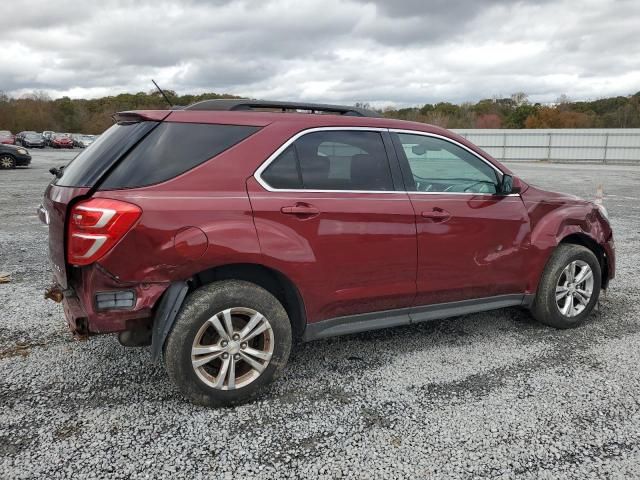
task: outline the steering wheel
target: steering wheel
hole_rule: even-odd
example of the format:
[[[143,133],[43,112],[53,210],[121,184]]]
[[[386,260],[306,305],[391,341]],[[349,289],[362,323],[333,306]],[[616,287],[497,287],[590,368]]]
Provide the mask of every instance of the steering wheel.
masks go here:
[[[415,180],[416,190],[416,191],[423,192],[427,192],[431,191],[432,187],[431,183],[424,182],[424,183],[418,180]]]
[[[491,182],[483,181],[477,181],[465,187],[464,192],[477,193],[493,193],[488,189],[487,184]],[[486,188],[481,188],[476,192],[470,192],[470,189],[477,185],[480,185]]]

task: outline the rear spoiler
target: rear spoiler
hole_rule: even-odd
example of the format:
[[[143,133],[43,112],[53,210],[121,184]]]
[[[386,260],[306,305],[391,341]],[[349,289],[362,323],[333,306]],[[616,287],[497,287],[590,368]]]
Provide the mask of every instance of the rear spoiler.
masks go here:
[[[172,110],[142,110],[140,111],[127,111],[115,113],[112,117],[115,123],[122,124],[136,123],[144,121],[156,121],[160,122],[167,118],[172,112]]]

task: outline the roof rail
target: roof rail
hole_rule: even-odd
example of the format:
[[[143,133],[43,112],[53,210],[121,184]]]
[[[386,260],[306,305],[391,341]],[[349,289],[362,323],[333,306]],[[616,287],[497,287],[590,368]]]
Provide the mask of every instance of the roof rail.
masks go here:
[[[295,112],[301,110],[305,110],[314,113],[320,112],[325,113],[330,113],[348,116],[371,117],[381,117],[377,112],[363,108],[337,105],[275,101],[243,99],[213,99],[198,102],[185,107],[184,110],[228,111],[247,111],[265,109],[279,110],[283,112]]]

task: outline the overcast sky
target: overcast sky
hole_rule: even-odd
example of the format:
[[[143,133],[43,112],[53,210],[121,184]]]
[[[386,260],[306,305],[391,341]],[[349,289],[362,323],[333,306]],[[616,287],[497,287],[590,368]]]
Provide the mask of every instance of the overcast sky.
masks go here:
[[[259,1],[185,0],[104,0],[93,2],[85,0],[3,0],[3,26],[0,30],[0,89],[14,96],[42,89],[55,98],[63,95],[88,98],[123,92],[150,91],[152,77],[163,87],[182,93],[225,92],[257,98],[330,102],[369,102],[376,106],[471,101],[523,91],[534,101],[551,102],[563,93],[572,99],[591,99],[640,91],[640,0],[462,0],[263,0]]]

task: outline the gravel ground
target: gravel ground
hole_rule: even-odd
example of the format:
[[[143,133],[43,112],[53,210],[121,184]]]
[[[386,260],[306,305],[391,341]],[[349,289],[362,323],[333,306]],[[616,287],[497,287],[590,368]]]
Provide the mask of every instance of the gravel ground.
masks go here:
[[[32,168],[0,172],[0,271],[12,272],[12,283],[0,285],[0,473],[3,478],[282,478],[377,478],[471,477],[532,478],[640,477],[640,327],[637,321],[640,309],[640,167],[515,164],[512,169],[533,183],[593,199],[597,184],[602,182],[618,245],[618,275],[597,313],[582,328],[559,332],[537,324],[521,309],[509,309],[306,344],[295,349],[284,376],[255,403],[231,409],[206,409],[188,404],[171,385],[163,368],[151,363],[149,349],[125,349],[112,337],[99,337],[87,342],[75,342],[66,331],[61,307],[41,297],[50,277],[46,256],[47,232],[34,213],[49,177],[48,168],[64,163],[73,153],[47,150],[35,153]]]

